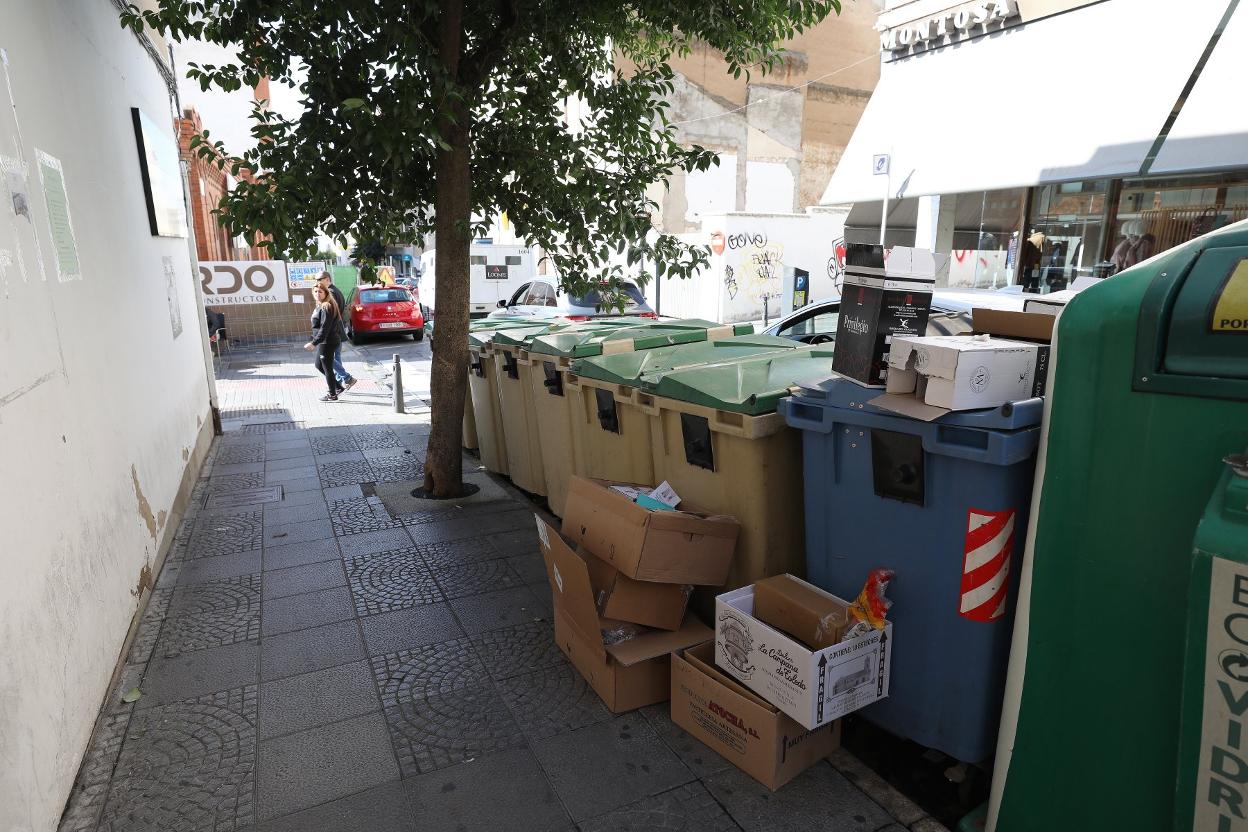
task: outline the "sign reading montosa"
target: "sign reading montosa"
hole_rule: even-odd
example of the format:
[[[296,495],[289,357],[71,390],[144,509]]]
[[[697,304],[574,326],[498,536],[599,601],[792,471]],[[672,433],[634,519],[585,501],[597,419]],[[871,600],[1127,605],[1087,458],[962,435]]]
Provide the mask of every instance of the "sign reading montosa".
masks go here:
[[[210,306],[289,302],[290,298],[286,265],[285,261],[201,261],[199,265],[204,304]]]

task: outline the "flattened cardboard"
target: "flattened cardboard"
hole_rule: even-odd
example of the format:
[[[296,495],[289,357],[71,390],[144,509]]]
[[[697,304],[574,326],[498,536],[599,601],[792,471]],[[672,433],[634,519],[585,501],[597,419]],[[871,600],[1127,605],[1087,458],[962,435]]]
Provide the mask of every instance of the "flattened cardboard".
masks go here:
[[[669,630],[678,630],[682,623],[692,586],[635,580],[624,575],[604,560],[590,556],[585,559],[599,615],[606,618]]]
[[[1031,312],[1020,312],[980,308],[974,308],[972,312],[973,327],[975,332],[1006,338],[1015,338],[1034,341],[1050,342],[1056,316]]]
[[[715,646],[710,642],[672,654],[671,679],[671,717],[677,725],[771,790],[777,790],[810,766],[830,755],[840,745],[840,721],[809,731],[711,666]]]
[[[563,534],[587,551],[609,563],[626,576],[635,580],[677,584],[721,586],[726,582],[735,549],[739,526],[733,518],[709,515],[684,502],[682,511],[652,511],[634,503],[610,487],[619,484],[573,476],[564,510]]]
[[[602,631],[614,623],[598,616],[586,560],[572,549],[555,529],[536,517],[543,556],[552,592],[556,643],[611,711],[619,713],[667,700],[670,694],[670,652],[704,642],[713,636],[713,631],[688,615],[677,632],[648,631],[634,638],[604,646]]]
[[[754,691],[805,728],[814,729],[862,708],[888,695],[892,647],[892,623],[886,622],[884,631],[876,631],[815,651],[757,619],[753,614],[754,589],[752,585],[716,597],[715,665]]]
[[[763,622],[782,632],[794,637],[811,649],[818,650],[839,643],[849,624],[849,605],[827,592],[789,574],[781,574],[754,583],[754,615]]]

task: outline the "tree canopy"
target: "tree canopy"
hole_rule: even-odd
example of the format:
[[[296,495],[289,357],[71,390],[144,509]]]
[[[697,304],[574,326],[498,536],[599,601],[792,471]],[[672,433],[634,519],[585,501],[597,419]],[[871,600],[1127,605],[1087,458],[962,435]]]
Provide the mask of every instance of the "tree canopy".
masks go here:
[[[479,219],[505,211],[520,237],[545,249],[569,289],[606,278],[603,266],[613,251],[631,263],[646,260],[667,275],[685,276],[705,262],[705,252],[650,232],[652,205],[646,187],[678,170],[705,170],[716,162],[713,151],[680,145],[666,114],[674,78],[668,60],[700,39],[723,53],[733,74],[768,69],[780,43],[840,7],[832,0],[463,0],[463,60],[453,77],[439,53],[438,24],[442,3],[430,0],[159,0],[156,10],[141,12],[133,5],[125,18],[130,25],[148,24],[178,39],[197,39],[236,47],[237,63],[192,66],[188,74],[202,86],[230,91],[257,85],[263,77],[297,87],[305,110],[291,121],[260,106],[255,111],[256,148],[233,160],[221,145],[200,147],[234,166],[260,171],[254,182],[242,182],[222,202],[223,220],[238,232],[260,230],[272,236],[274,250],[295,252],[311,247],[319,229],[337,239],[386,239],[403,228],[424,236],[432,233],[436,154],[448,141],[438,120],[453,100],[464,102],[470,115],[471,211]],[[615,70],[617,54],[636,68],[626,78]]]

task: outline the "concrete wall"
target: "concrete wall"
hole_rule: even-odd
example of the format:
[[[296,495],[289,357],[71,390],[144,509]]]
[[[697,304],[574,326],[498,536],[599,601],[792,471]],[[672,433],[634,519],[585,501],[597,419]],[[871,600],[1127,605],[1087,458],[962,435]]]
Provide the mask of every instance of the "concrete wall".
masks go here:
[[[0,830],[54,831],[130,627],[170,541],[211,438],[211,416],[200,310],[186,238],[153,238],[149,228],[130,108],[139,107],[173,139],[172,111],[168,89],[152,58],[131,32],[119,28],[116,7],[108,0],[0,0],[0,48],[5,49],[13,102],[0,79],[0,150],[8,175],[0,178],[0,553]],[[35,149],[61,161],[81,277],[60,279]],[[11,207],[12,185],[28,197],[28,214],[16,215]]]

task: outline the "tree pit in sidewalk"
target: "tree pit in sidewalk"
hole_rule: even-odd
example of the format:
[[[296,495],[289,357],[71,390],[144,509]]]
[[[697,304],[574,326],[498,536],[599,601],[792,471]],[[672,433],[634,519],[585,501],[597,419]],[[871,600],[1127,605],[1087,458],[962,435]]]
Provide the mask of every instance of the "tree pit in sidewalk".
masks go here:
[[[473,496],[480,491],[480,486],[474,483],[468,482],[463,482],[461,492],[457,494],[448,496],[437,496],[427,491],[423,486],[412,490],[410,493],[413,498],[437,501],[445,501],[462,499]]]

